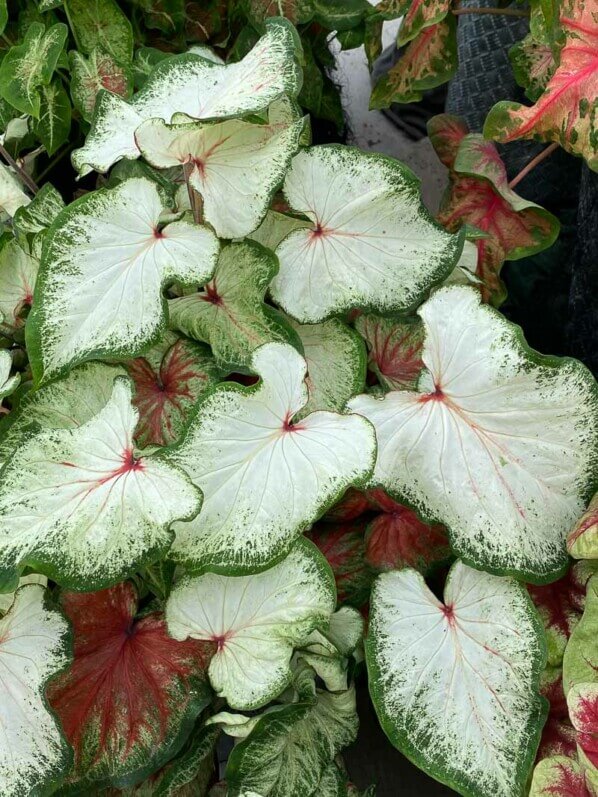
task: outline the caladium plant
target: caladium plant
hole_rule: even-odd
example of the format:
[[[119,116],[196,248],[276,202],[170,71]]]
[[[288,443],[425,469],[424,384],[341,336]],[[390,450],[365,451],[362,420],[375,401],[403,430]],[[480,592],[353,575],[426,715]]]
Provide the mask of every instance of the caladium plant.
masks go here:
[[[548,248],[558,233],[557,219],[516,192],[495,147],[454,117],[436,117],[429,135],[450,174],[450,190],[436,220],[423,206],[416,175],[390,157],[342,145],[313,143],[307,109],[333,120],[337,112],[320,70],[327,58],[326,31],[334,30],[343,48],[365,43],[370,60],[378,50],[382,21],[405,14],[398,42],[407,48],[400,65],[374,93],[374,103],[414,97],[452,71],[457,10],[445,2],[344,1],[44,0],[0,6],[6,50],[0,62],[1,204],[0,281],[0,792],[11,797],[89,794],[142,797],[358,797],[339,755],[358,735],[357,690],[365,679],[382,726],[392,743],[433,776],[466,797],[541,795],[593,796],[596,789],[596,473],[598,462],[598,385],[581,362],[539,355],[497,309],[504,295],[499,273],[502,263]],[[580,43],[560,36],[559,16],[546,5],[532,10],[530,59],[553,57],[557,81]],[[560,13],[562,28],[589,17],[584,4],[567,0]],[[51,185],[70,151],[82,183]],[[536,67],[528,88],[538,93],[550,71]],[[219,744],[225,734],[235,741],[224,768]]]

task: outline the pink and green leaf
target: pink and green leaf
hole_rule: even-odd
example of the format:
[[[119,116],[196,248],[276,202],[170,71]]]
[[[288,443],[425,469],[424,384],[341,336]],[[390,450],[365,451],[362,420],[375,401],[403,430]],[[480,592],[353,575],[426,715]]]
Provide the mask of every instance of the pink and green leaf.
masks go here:
[[[358,317],[355,323],[356,329],[365,339],[369,351],[368,364],[369,370],[374,373],[380,383],[386,390],[413,389],[423,368],[421,357],[424,336],[423,325],[417,320],[405,320],[397,321],[391,318],[370,314],[366,314]]]
[[[441,21],[424,29],[410,42],[401,58],[387,73],[379,79],[372,93],[370,101],[370,109],[379,109],[388,107],[393,103],[409,103],[421,100],[424,91],[439,86],[452,78],[457,68],[456,22],[454,16],[450,15]]]
[[[424,30],[440,22],[446,17],[449,12],[451,4],[451,0],[413,0],[404,4],[404,10],[405,14],[401,23],[398,36],[398,45],[403,46],[415,38]]]
[[[207,347],[185,339],[179,339],[168,349],[159,363],[153,363],[145,356],[127,362],[126,367],[135,385],[134,404],[139,411],[140,418],[136,433],[137,444],[142,448],[152,444],[166,446],[176,441],[181,435],[200,396],[218,381],[218,371]]]
[[[427,124],[428,135],[438,157],[441,161],[448,169],[452,169],[462,140],[470,132],[467,123],[460,117],[449,114],[440,114],[431,118]]]
[[[130,785],[146,777],[177,753],[191,732],[195,719],[211,698],[206,673],[214,645],[196,640],[176,641],[168,635],[162,613],[154,612],[137,619],[138,597],[131,582],[124,582],[109,589],[93,593],[64,592],[61,597],[62,607],[74,628],[74,661],[68,670],[52,683],[49,692],[50,703],[60,719],[68,740],[74,750],[74,766],[69,779],[70,783],[119,786]]]
[[[591,169],[598,171],[598,130],[596,124],[596,110],[598,106],[598,33],[595,5],[591,0],[567,0],[562,5],[560,21],[566,42],[560,52],[559,65],[535,105],[528,107],[509,101],[500,102],[492,108],[486,120],[484,134],[488,137],[505,143],[523,138],[558,143],[570,153],[584,157]]]
[[[331,566],[335,578],[339,604],[347,604],[360,608],[368,602],[370,589],[375,574],[366,561],[365,554],[364,525],[360,522],[355,523],[317,524],[312,530],[309,535]]]
[[[530,797],[593,797],[587,786],[583,770],[575,760],[562,756],[554,756],[540,761],[535,768],[529,793]]]
[[[365,559],[376,571],[382,571],[412,567],[426,575],[436,566],[451,559],[451,551],[445,528],[439,524],[428,524],[421,521],[415,512],[391,499],[383,490],[377,489],[369,493],[370,499],[383,511],[367,525]]]
[[[518,84],[525,89],[526,96],[533,102],[537,101],[545,89],[556,68],[553,51],[549,44],[536,41],[532,35],[528,34],[524,39],[513,46],[509,52],[509,57],[515,78]]]
[[[567,539],[567,547],[570,555],[578,559],[598,559],[598,493],[592,499],[586,511],[577,522],[570,532]]]
[[[547,719],[542,731],[542,735],[536,758],[536,762],[554,755],[562,755],[575,758],[576,754],[576,734],[569,718],[567,703],[563,690],[562,667],[549,667],[545,669],[541,679],[540,692],[549,702],[549,711]]]
[[[86,121],[91,121],[98,93],[103,89],[127,99],[131,96],[133,89],[133,76],[130,68],[117,63],[111,55],[104,51],[94,49],[88,58],[76,51],[71,52],[71,83],[70,87],[74,105]]]

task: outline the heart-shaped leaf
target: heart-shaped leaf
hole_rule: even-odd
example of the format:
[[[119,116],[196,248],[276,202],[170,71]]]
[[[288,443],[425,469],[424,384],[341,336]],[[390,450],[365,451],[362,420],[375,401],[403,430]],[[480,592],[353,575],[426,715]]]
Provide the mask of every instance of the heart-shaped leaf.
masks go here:
[[[128,362],[126,368],[135,385],[134,405],[138,409],[140,418],[136,433],[136,439],[139,446],[158,445],[166,446],[176,441],[181,435],[190,418],[199,397],[216,383],[219,375],[214,362],[207,348],[186,339],[180,339],[168,348],[159,362],[153,363],[148,355]]]
[[[427,124],[427,129],[428,135],[438,157],[441,161],[448,169],[452,169],[462,140],[470,132],[467,124],[461,117],[449,114],[438,114],[430,119]]]
[[[0,163],[0,212],[12,218],[18,209],[29,204],[31,200],[23,190],[20,182],[8,168]]]
[[[75,167],[82,176],[93,170],[106,172],[112,164],[123,158],[137,158],[139,154],[134,135],[136,130],[145,120],[155,118],[170,122],[175,114],[182,112],[193,119],[215,119],[245,116],[262,111],[285,93],[295,97],[301,85],[301,73],[296,58],[295,30],[285,19],[268,20],[266,33],[240,62],[224,66],[192,53],[173,56],[161,62],[153,69],[142,90],[135,95],[130,104],[113,94],[103,91],[99,93],[91,129],[83,148],[74,151],[72,158]]]
[[[596,646],[596,634],[598,627],[598,573],[588,581],[586,600],[584,612],[572,633],[565,651],[563,662],[563,685],[565,694],[569,700],[569,690],[578,685],[598,685],[598,650]]]
[[[156,183],[143,178],[132,178],[111,189],[105,189],[85,195],[61,212],[48,232],[34,296],[34,306],[27,323],[27,345],[36,379],[45,381],[60,374],[76,363],[105,356],[133,356],[158,339],[165,326],[165,303],[161,291],[163,284],[175,279],[191,284],[208,280],[215,266],[218,250],[218,241],[210,230],[183,219],[161,226],[159,221],[164,208]]]
[[[539,679],[546,658],[542,629],[524,587],[514,580],[476,571],[457,561],[447,579],[443,603],[429,590],[420,574],[410,568],[380,575],[373,587],[366,651],[371,695],[382,726],[394,745],[425,771],[462,794],[483,797],[492,794],[510,797],[521,795],[534,758],[546,712],[546,702],[538,695]]]
[[[441,525],[424,523],[411,509],[394,501],[381,490],[374,490],[369,493],[370,499],[383,511],[367,525],[366,535],[365,560],[376,570],[381,571],[411,567],[426,575],[440,564],[448,561],[452,555],[445,528]]]
[[[49,602],[43,586],[32,584],[19,588],[11,609],[0,621],[0,661],[2,672],[2,700],[0,704],[0,721],[3,731],[0,741],[0,789],[4,797],[19,797],[26,794],[49,793],[70,765],[70,752],[55,718],[48,708],[45,696],[46,682],[64,668],[70,660],[69,627],[65,619]]]
[[[476,274],[482,281],[482,294],[485,300],[499,305],[506,294],[498,275],[504,260],[515,260],[532,255],[552,245],[558,235],[560,227],[558,220],[549,212],[516,194],[509,186],[506,170],[494,144],[477,134],[469,134],[462,138],[452,169],[450,187],[442,203],[438,218],[450,230],[458,230],[465,222],[488,234],[474,241],[478,254]]]
[[[41,87],[41,101],[39,118],[32,123],[32,131],[39,139],[45,148],[48,155],[53,155],[65,142],[68,138],[71,126],[71,104],[69,96],[60,79],[58,78],[47,86]]]
[[[198,513],[201,503],[199,491],[191,484],[184,473],[160,456],[137,457],[133,447],[133,435],[138,415],[131,404],[131,387],[128,379],[117,376],[110,401],[90,421],[72,429],[46,429],[24,437],[15,454],[0,473],[0,581],[15,584],[20,570],[26,563],[65,586],[87,590],[101,587],[120,580],[145,561],[152,561],[165,553],[173,537],[170,527],[175,519],[189,518]]]
[[[169,633],[177,640],[189,638],[214,642],[217,648],[209,666],[209,677],[214,690],[234,708],[251,709],[264,705],[279,694],[291,680],[290,661],[294,647],[304,643],[313,629],[320,625],[327,625],[335,605],[335,588],[330,568],[312,543],[301,538],[283,561],[266,571],[248,576],[232,578],[210,573],[176,583],[168,599],[166,613]]]
[[[134,43],[132,26],[130,21],[115,0],[64,0],[70,24],[79,49],[85,53],[90,54],[98,50],[109,54],[117,63],[128,64],[132,61]]]
[[[598,172],[598,131],[596,127],[596,114],[598,74],[598,31],[593,3],[582,0],[565,0],[561,5],[560,24],[566,41],[560,52],[558,67],[535,105],[528,107],[513,102],[503,101],[493,107],[487,117],[484,127],[484,135],[502,142],[508,142],[522,138],[557,142],[570,153],[584,157],[591,169]]]
[[[421,31],[439,22],[445,18],[449,12],[451,4],[451,0],[408,0],[401,11],[404,15],[399,30],[397,42],[401,48],[421,33]]]
[[[23,43],[12,47],[4,57],[0,66],[0,94],[5,100],[24,114],[30,114],[37,120],[40,115],[42,87],[49,85],[68,35],[68,29],[66,25],[58,23],[45,30],[45,26],[39,22],[32,22],[28,27]]]
[[[553,51],[549,44],[536,41],[532,34],[528,34],[524,39],[513,46],[509,52],[509,57],[515,78],[518,84],[525,89],[526,95],[531,101],[536,102],[545,89],[556,68]]]
[[[369,349],[368,367],[376,376],[384,389],[389,390],[414,388],[423,368],[421,357],[424,336],[421,322],[415,319],[398,321],[373,314],[365,314],[358,317],[355,324],[357,330],[364,338]]]
[[[309,536],[317,546],[328,562],[334,574],[339,604],[360,608],[367,603],[374,574],[366,561],[365,556],[364,524],[359,522],[338,524],[324,523],[317,524],[310,532]]]
[[[535,768],[529,793],[529,797],[593,797],[585,778],[583,770],[576,760],[563,756],[553,756],[539,762]]]
[[[388,107],[393,103],[409,103],[421,100],[425,91],[443,84],[453,77],[458,67],[456,28],[456,20],[452,14],[448,14],[442,21],[425,28],[410,42],[398,61],[377,82],[372,92],[370,100],[370,109],[379,109]]]
[[[205,496],[201,516],[194,522],[175,525],[176,537],[171,554],[177,561],[231,575],[238,575],[267,567],[285,555],[298,535],[309,527],[350,485],[362,483],[370,474],[375,452],[374,430],[362,417],[316,411],[295,424],[292,419],[307,403],[307,390],[305,385],[306,363],[294,348],[286,344],[272,343],[260,347],[253,355],[251,369],[262,378],[258,384],[245,388],[235,383],[221,384],[203,400],[180,446],[168,457],[186,471]]]
[[[576,523],[570,532],[567,538],[567,547],[570,555],[578,559],[598,559],[598,494],[595,494],[590,503],[587,510]]]
[[[228,761],[226,773],[229,796],[236,797],[253,793],[281,797],[321,797],[327,793],[320,791],[320,780],[325,770],[342,748],[356,739],[358,724],[354,689],[330,694],[316,689],[313,671],[307,669],[300,674],[297,685],[298,701],[264,714],[247,738],[236,745]]]
[[[309,397],[308,404],[295,416],[299,419],[314,411],[321,410],[342,411],[350,398],[360,392],[365,388],[366,360],[365,348],[359,334],[336,318],[319,324],[304,325],[291,321],[291,325],[300,338],[307,367],[306,381]]]
[[[597,385],[589,372],[575,360],[542,357],[525,346],[521,333],[494,310],[480,303],[479,293],[469,287],[455,286],[439,289],[418,311],[427,330],[422,359],[427,369],[420,378],[417,391],[395,391],[380,399],[364,395],[351,400],[348,407],[370,419],[377,431],[378,457],[372,483],[381,486],[398,500],[414,506],[423,516],[446,524],[454,552],[476,566],[498,572],[520,574],[536,584],[554,580],[567,566],[564,536],[585,505],[596,472],[598,449]]]
[[[15,328],[23,327],[24,321],[21,314],[25,306],[31,306],[39,265],[38,260],[30,255],[15,239],[7,239],[0,250],[0,312],[3,318],[3,322]]]
[[[281,266],[271,285],[272,295],[287,313],[302,323],[314,323],[351,308],[371,307],[387,312],[406,312],[418,304],[433,285],[446,276],[459,256],[462,246],[461,237],[447,233],[435,224],[421,203],[417,178],[405,167],[391,158],[338,145],[327,145],[304,150],[295,157],[284,184],[284,192],[291,207],[310,218],[312,228],[293,232],[281,242],[276,251]]]
[[[247,370],[252,354],[256,348],[270,341],[289,341],[290,331],[279,313],[264,303],[264,297],[270,283],[277,270],[277,261],[272,253],[253,241],[247,240],[242,242],[230,244],[222,248],[213,278],[201,292],[189,294],[169,301],[170,326],[192,338],[209,343],[217,361],[224,371]]]
[[[75,783],[80,791],[92,789],[98,794],[101,786],[133,784],[152,773],[177,752],[188,736],[199,713],[210,702],[211,694],[206,674],[213,646],[193,640],[182,642],[174,640],[168,635],[163,613],[153,612],[135,620],[139,600],[131,582],[124,582],[109,589],[91,593],[62,592],[61,604],[73,627],[74,641],[74,662],[49,688],[49,701],[61,721],[66,736],[74,751],[74,766],[68,777],[69,784]]]
[[[135,140],[142,155],[153,166],[163,169],[187,164],[189,184],[202,196],[204,216],[221,238],[244,238],[260,225],[273,198],[283,181],[292,157],[297,151],[304,124],[302,119],[286,123],[252,124],[237,119],[227,120],[218,124],[192,123],[169,125],[159,119],[150,119],[142,124],[135,133]]]

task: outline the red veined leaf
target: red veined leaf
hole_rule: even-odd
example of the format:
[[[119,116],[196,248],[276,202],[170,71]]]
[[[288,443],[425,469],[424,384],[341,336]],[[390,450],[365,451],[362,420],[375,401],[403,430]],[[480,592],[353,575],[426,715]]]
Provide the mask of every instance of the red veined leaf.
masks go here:
[[[562,667],[547,667],[543,675],[540,689],[541,693],[548,701],[550,706],[548,716],[542,732],[542,736],[535,761],[539,761],[550,756],[559,755],[575,757],[576,751],[576,734],[569,718],[567,703],[563,690]]]
[[[404,6],[401,12],[405,13],[399,29],[398,40],[398,45],[403,46],[412,40],[417,36],[425,29],[443,20],[447,15],[450,9],[451,4],[451,0],[409,0]]]
[[[369,507],[369,502],[365,494],[353,488],[349,488],[339,502],[326,513],[322,519],[324,521],[337,523],[350,521],[362,515]]]
[[[133,82],[131,70],[120,65],[108,53],[95,49],[87,58],[75,50],[70,53],[72,75],[71,82],[71,92],[74,104],[86,121],[92,120],[97,95],[100,90],[105,89],[114,94],[127,98],[131,96],[133,88]]]
[[[594,0],[566,0],[562,3],[560,21],[566,42],[560,52],[559,65],[539,99],[531,108],[512,102],[500,102],[491,109],[484,127],[484,135],[502,142],[507,142],[522,138],[557,142],[570,153],[584,157],[591,169],[598,171],[598,130],[596,126],[596,110],[598,106],[598,13]]]
[[[68,782],[118,786],[134,784],[156,770],[176,754],[190,733],[195,719],[210,700],[211,691],[207,684],[206,670],[214,648],[213,644],[191,640],[177,642],[168,635],[162,613],[155,612],[136,620],[137,594],[131,582],[125,582],[108,589],[93,593],[62,592],[61,605],[74,629],[74,661],[70,668],[53,682],[48,692],[49,701],[62,723],[66,737],[74,749],[74,767]]]
[[[364,527],[362,523],[351,523],[347,524],[316,524],[307,536],[315,543],[327,560],[333,571],[336,583],[338,604],[346,604],[360,608],[368,601],[370,588],[375,575],[365,560]]]
[[[567,539],[567,547],[571,556],[580,559],[598,559],[598,493],[592,499],[588,508],[570,532]]]
[[[288,19],[295,25],[304,23],[310,20],[313,15],[313,8],[310,0],[249,0],[247,7],[247,12],[250,19],[254,24],[259,24],[264,22],[267,18],[277,16],[283,16]]]
[[[387,390],[408,389],[414,388],[423,367],[421,356],[424,337],[423,325],[419,320],[407,321],[396,321],[392,319],[372,314],[366,314],[358,317],[355,324],[357,330],[365,339],[368,349],[368,367],[376,376],[381,385]]]
[[[200,395],[213,385],[218,380],[218,372],[208,348],[189,340],[180,339],[166,351],[161,361],[147,355],[127,362],[126,367],[135,384],[135,394],[133,402],[141,414],[136,436],[138,444],[142,447],[152,444],[159,445],[169,445],[179,437]]]
[[[593,766],[598,768],[598,683],[581,683],[572,687],[567,696],[570,719],[577,733],[577,743]]]
[[[505,289],[498,275],[504,260],[516,260],[536,253],[552,245],[559,232],[559,222],[553,215],[539,206],[520,197],[509,186],[506,170],[494,144],[485,140],[480,134],[469,134],[462,139],[453,167],[449,189],[443,201],[438,217],[448,230],[455,231],[465,222],[488,234],[487,238],[479,238],[473,242],[478,250],[478,262],[476,274],[483,283],[481,290],[483,299],[497,305],[505,299]]]
[[[370,109],[378,109],[388,107],[392,103],[410,103],[422,99],[422,92],[440,85],[451,79],[457,68],[456,23],[454,16],[449,15],[440,22],[427,28],[411,41],[397,63],[384,75],[380,78],[373,89],[370,101]]]
[[[425,575],[436,565],[449,559],[451,552],[445,528],[439,524],[426,524],[410,509],[394,501],[381,490],[377,489],[369,492],[370,499],[383,511],[368,524],[366,532],[366,560],[374,569],[381,571],[412,567]]]
[[[555,756],[539,761],[534,771],[530,792],[530,797],[594,797],[586,784],[585,773],[575,760],[562,756]]]
[[[565,648],[568,640],[583,611],[585,601],[586,583],[578,578],[574,568],[570,568],[567,574],[557,581],[547,585],[527,585],[531,597],[538,610],[544,625],[548,648],[548,665],[556,666],[561,664]]]
[[[438,157],[441,161],[448,169],[452,169],[462,140],[470,132],[466,122],[461,118],[457,116],[449,114],[440,114],[433,117],[428,121],[427,126],[428,135]]]
[[[532,101],[537,101],[546,87],[556,68],[553,52],[549,44],[536,41],[532,35],[528,34],[524,39],[513,46],[509,52],[509,57],[515,78],[518,84],[525,89],[526,96]]]

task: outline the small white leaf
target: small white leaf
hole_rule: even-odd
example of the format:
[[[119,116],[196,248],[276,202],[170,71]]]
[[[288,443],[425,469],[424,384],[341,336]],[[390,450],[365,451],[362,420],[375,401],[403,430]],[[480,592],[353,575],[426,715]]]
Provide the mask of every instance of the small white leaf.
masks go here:
[[[73,151],[72,162],[82,176],[93,170],[106,172],[112,164],[123,158],[135,158],[140,155],[133,135],[144,120],[158,118],[170,123],[175,114],[183,112],[191,119],[217,119],[245,116],[262,111],[285,93],[296,96],[301,86],[301,72],[296,60],[295,32],[293,27],[283,19],[268,21],[266,33],[240,62],[227,65],[216,64],[199,55],[189,53],[165,59],[152,71],[143,89],[134,96],[130,104],[115,95],[100,91],[91,129],[83,148]]]
[[[244,577],[226,577],[210,573],[194,578],[189,578],[175,586],[166,604],[166,616],[169,632],[177,640],[189,638],[214,641],[218,647],[209,666],[209,675],[213,688],[235,709],[253,709],[265,704],[279,694],[291,680],[290,661],[294,646],[301,644],[317,625],[327,623],[334,609],[336,594],[332,574],[326,562],[315,546],[307,540],[301,538],[284,560],[267,571]]]
[[[70,655],[68,642],[69,626],[63,615],[47,603],[44,587],[31,584],[18,589],[11,609],[0,621],[0,664],[2,691],[0,706],[0,791],[3,797],[20,797],[24,795],[48,793],[45,789],[64,774],[70,763],[69,749],[61,734],[57,721],[49,711],[45,697],[45,683],[67,665]]]
[[[138,415],[131,405],[131,384],[127,378],[117,377],[110,400],[98,414],[85,424],[71,429],[47,429],[25,436],[17,451],[0,472],[0,581],[14,582],[22,565],[29,564],[67,587],[88,590],[98,589],[121,580],[142,563],[164,554],[172,539],[171,524],[175,519],[194,517],[201,505],[200,495],[182,472],[159,456],[137,457],[133,448],[133,435]]]
[[[204,494],[202,514],[195,522],[175,525],[176,537],[171,554],[177,561],[227,574],[240,574],[267,567],[284,555],[301,532],[307,529],[350,485],[362,483],[369,476],[375,454],[375,441],[372,427],[360,416],[316,411],[295,425],[291,420],[307,401],[305,382],[306,362],[291,345],[271,342],[260,347],[253,355],[251,369],[263,380],[248,389],[232,383],[220,385],[200,403],[198,411],[179,447],[168,457],[187,472]]]
[[[494,576],[469,568],[458,561],[450,571],[445,589],[444,604],[435,597],[417,571],[409,568],[380,575],[374,585],[366,650],[371,694],[382,726],[392,742],[422,769],[465,796],[520,797],[532,766],[548,704],[538,694],[540,677],[547,656],[541,624],[524,586],[511,579]]]
[[[0,401],[15,391],[19,384],[21,379],[20,372],[10,376],[13,362],[10,352],[6,350],[0,350]]]
[[[478,567],[504,573],[516,573],[535,583],[554,580],[567,562],[565,536],[589,499],[598,463],[598,388],[590,373],[575,360],[543,357],[526,346],[519,331],[491,307],[481,304],[479,293],[470,287],[454,286],[439,290],[418,310],[425,326],[423,360],[427,369],[420,377],[417,391],[394,391],[380,399],[363,395],[349,401],[350,408],[371,420],[377,430],[378,458],[372,482],[392,493],[397,500],[412,504],[429,519],[443,523],[449,528],[452,548],[460,557]]]
[[[159,337],[165,326],[165,303],[161,290],[164,284],[175,279],[185,283],[203,283],[209,279],[215,267],[219,245],[211,230],[182,219],[161,227],[159,221],[164,208],[156,183],[144,178],[132,178],[114,188],[89,193],[62,211],[48,232],[34,298],[34,305],[27,324],[27,341],[34,374],[38,380],[56,376],[76,363],[105,356],[136,356]]]
[[[19,208],[28,204],[31,200],[23,190],[19,181],[6,166],[0,164],[0,212],[12,217]]]
[[[419,304],[431,287],[446,277],[459,257],[462,247],[462,236],[449,234],[435,223],[421,202],[418,180],[406,167],[391,158],[338,145],[327,145],[304,150],[295,157],[284,184],[284,192],[291,207],[311,220],[312,228],[291,232],[279,245],[276,251],[280,261],[279,273],[272,282],[272,295],[285,311],[302,323],[315,323],[337,313],[351,309],[371,307],[384,312],[407,312]]]
[[[292,155],[297,151],[304,121],[285,124],[252,124],[239,120],[228,120],[218,124],[204,124],[200,123],[169,125],[158,119],[151,119],[143,123],[136,132],[135,139],[144,158],[155,167],[162,169],[185,164],[192,165],[188,182],[202,195],[204,216],[221,238],[242,238],[255,230],[261,222],[275,193],[280,186],[288,169]]]

